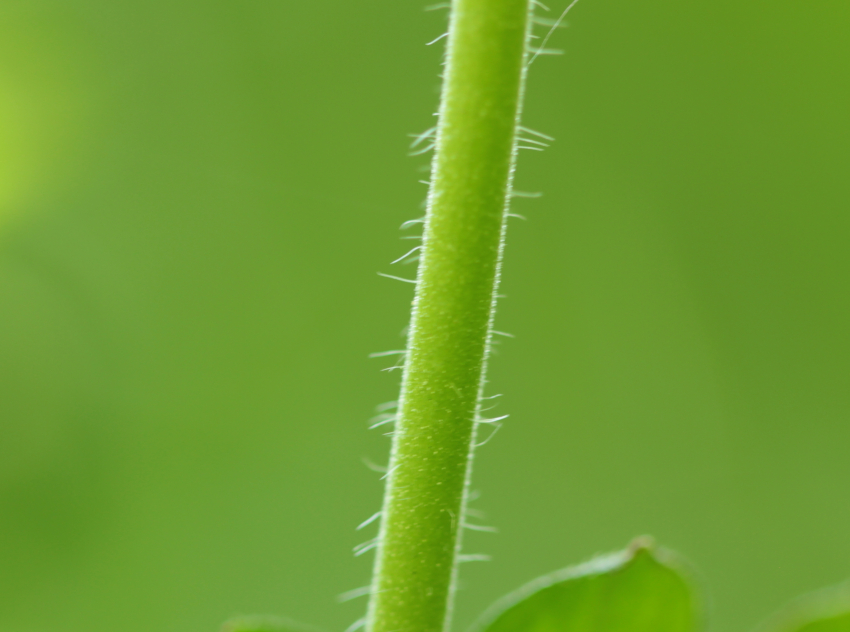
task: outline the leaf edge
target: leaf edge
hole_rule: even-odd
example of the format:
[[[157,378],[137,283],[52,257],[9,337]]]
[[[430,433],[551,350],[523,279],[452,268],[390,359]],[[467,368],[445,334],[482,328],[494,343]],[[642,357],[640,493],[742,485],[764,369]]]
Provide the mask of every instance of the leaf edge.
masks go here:
[[[649,554],[659,564],[679,574],[691,588],[695,627],[699,630],[705,630],[707,593],[704,588],[699,574],[692,564],[679,554],[670,549],[658,545],[652,536],[642,535],[633,539],[625,549],[596,555],[587,561],[540,576],[499,598],[484,610],[467,629],[466,632],[484,632],[507,610],[540,591],[560,582],[615,571],[623,568],[641,554]],[[759,630],[754,632],[778,632],[773,630]]]

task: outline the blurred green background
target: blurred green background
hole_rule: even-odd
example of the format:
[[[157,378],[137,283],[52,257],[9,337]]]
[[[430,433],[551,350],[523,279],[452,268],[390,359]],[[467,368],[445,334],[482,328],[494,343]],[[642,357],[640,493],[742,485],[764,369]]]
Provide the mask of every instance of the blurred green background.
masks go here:
[[[209,632],[235,613],[279,613],[338,632],[362,614],[363,600],[337,605],[335,595],[368,582],[371,560],[350,553],[367,535],[353,528],[378,508],[382,484],[361,460],[386,461],[387,439],[365,428],[375,405],[395,397],[398,375],[367,354],[400,346],[412,288],[376,276],[377,271],[413,276],[387,265],[411,243],[398,240],[398,224],[419,214],[426,158],[405,158],[408,136],[433,124],[441,49],[423,45],[444,31],[445,12],[424,12],[420,2],[285,2],[278,0],[3,0],[0,4],[0,629],[4,632]],[[694,560],[708,594],[714,630],[744,631],[795,594],[850,577],[850,387],[850,299],[850,177],[850,7],[845,0],[582,1],[553,41],[566,56],[539,58],[532,67],[525,122],[559,139],[550,151],[522,154],[517,186],[546,192],[541,200],[518,200],[515,209],[530,221],[511,223],[498,328],[513,333],[492,363],[491,392],[505,392],[498,414],[512,413],[504,429],[478,455],[474,485],[483,492],[476,505],[501,534],[470,534],[468,552],[491,553],[493,563],[464,565],[456,628],[461,631],[492,599],[539,574],[624,545],[636,534],[650,533]]]

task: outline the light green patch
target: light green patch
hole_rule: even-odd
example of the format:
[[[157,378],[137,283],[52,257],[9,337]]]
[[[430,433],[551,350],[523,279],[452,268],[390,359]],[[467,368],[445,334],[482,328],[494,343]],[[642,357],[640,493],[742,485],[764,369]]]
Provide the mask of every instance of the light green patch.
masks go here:
[[[19,2],[11,2],[0,5],[0,21],[4,26],[4,34],[0,41],[0,229],[5,224],[8,217],[38,195],[54,188],[53,182],[58,179],[66,180],[80,162],[79,141],[84,138],[89,100],[85,69],[86,63],[78,42],[66,41],[73,30],[62,17]]]

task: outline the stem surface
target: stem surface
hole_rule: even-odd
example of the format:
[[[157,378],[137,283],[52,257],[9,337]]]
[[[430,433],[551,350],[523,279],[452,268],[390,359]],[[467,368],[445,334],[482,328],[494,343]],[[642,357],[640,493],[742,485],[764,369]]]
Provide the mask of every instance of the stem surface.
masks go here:
[[[423,242],[385,498],[367,624],[369,632],[440,632],[449,628],[478,415],[493,322],[506,219],[516,152],[516,138],[524,85],[526,44],[530,19],[530,0],[453,0],[450,20],[447,56]]]

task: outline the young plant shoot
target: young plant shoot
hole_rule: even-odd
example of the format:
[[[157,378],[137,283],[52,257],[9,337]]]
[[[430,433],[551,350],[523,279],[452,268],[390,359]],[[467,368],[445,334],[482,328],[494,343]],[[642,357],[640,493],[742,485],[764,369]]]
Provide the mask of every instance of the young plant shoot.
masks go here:
[[[528,0],[459,0],[451,7],[446,62],[420,260],[384,502],[367,624],[369,632],[437,632],[449,627],[474,446],[493,320],[524,83],[530,10]]]

